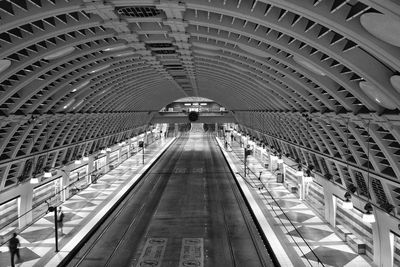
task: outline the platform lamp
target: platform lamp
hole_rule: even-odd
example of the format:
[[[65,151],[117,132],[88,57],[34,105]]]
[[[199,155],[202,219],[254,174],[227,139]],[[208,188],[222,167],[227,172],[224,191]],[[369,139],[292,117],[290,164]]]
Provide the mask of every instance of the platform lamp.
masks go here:
[[[372,206],[370,199],[370,193],[369,189],[370,181],[370,140],[369,142],[370,136],[370,120],[368,120],[368,133],[367,144],[368,142],[367,149],[368,171],[367,176],[367,193],[368,201],[364,207],[365,212],[364,212],[362,216],[362,220],[365,222],[371,223],[375,222],[375,218],[373,213],[372,212],[373,209]]]
[[[351,199],[351,195],[350,192],[346,192],[344,196],[345,200],[343,202],[342,208],[348,210],[353,209],[353,204],[350,199]]]

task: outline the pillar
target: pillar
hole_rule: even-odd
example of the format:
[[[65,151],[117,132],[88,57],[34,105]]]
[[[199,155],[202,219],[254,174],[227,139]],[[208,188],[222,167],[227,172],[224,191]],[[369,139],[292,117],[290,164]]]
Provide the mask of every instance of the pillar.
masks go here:
[[[325,213],[325,218],[334,228],[336,225],[336,207],[337,203],[336,202],[336,196],[334,196],[332,191],[331,188],[330,182],[326,180],[322,180],[323,191],[324,195]]]
[[[92,155],[88,157],[90,158],[89,159],[87,163],[87,171],[88,175],[87,178],[87,182],[88,184],[92,183],[93,179],[92,181],[92,173],[94,169],[94,156]]]
[[[127,157],[130,158],[131,156],[131,147],[132,141],[130,138],[127,142]]]
[[[303,172],[298,171],[295,176],[297,179],[299,191],[299,199],[301,200],[305,200],[306,196],[306,185],[304,177]]]
[[[373,262],[378,266],[393,267],[394,243],[394,234],[391,232],[397,232],[400,230],[395,228],[399,224],[391,216],[384,212],[378,209],[374,208],[374,213],[376,222],[371,224],[373,232],[373,245],[374,257]]]
[[[104,174],[105,173],[109,172],[110,168],[109,169],[110,159],[110,153],[112,152],[106,152],[105,160],[106,159],[104,170]]]
[[[61,191],[62,189],[61,197],[61,201],[64,202],[67,198],[68,200],[69,194],[70,175],[70,170],[69,166],[64,166],[61,170],[61,174],[62,178],[61,179]]]
[[[18,218],[19,227],[20,229],[24,227],[28,224],[32,222],[32,212],[33,190],[33,185],[29,183],[24,183],[19,186],[20,193],[20,197],[18,199],[18,214],[19,220]]]

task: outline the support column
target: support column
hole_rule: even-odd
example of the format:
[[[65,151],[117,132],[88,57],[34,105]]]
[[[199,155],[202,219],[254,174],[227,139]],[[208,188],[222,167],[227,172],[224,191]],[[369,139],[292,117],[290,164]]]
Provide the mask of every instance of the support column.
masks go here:
[[[106,152],[105,160],[106,159],[104,170],[104,174],[105,173],[109,172],[110,168],[109,169],[110,157],[110,152]]]
[[[334,228],[336,225],[336,209],[337,205],[336,196],[334,196],[331,190],[330,191],[331,186],[329,181],[322,180],[322,184],[324,196],[325,212],[325,218]]]
[[[20,229],[24,227],[28,224],[32,222],[32,213],[31,208],[32,210],[33,192],[33,185],[29,183],[23,183],[23,184],[19,186],[20,193],[20,197],[18,199],[18,214],[19,220],[18,218],[19,227]]]
[[[297,179],[299,191],[299,198],[300,200],[304,200],[306,197],[306,191],[305,189],[306,185],[305,181],[302,170],[301,172],[296,172],[296,175],[295,175]]]
[[[375,208],[373,212],[374,212],[376,222],[371,224],[373,232],[373,245],[374,257],[373,262],[378,266],[393,267],[394,243],[394,235],[392,232],[399,233],[398,225],[398,221],[390,216],[384,212]]]
[[[93,181],[92,173],[94,169],[94,156],[92,155],[88,157],[90,158],[89,159],[87,163],[88,178],[87,179],[88,184],[92,183]]]
[[[62,189],[61,197],[61,201],[64,202],[69,196],[69,189],[68,187],[70,183],[70,169],[68,166],[64,166],[61,170],[61,176],[62,174],[61,183],[61,191]]]
[[[132,142],[130,138],[127,142],[127,157],[130,158],[131,156],[131,146]]]

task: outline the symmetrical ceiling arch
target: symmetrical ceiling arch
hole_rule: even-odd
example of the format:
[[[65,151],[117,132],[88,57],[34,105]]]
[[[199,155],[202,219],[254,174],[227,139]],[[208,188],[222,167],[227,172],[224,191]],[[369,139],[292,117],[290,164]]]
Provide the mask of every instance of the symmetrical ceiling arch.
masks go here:
[[[47,167],[57,167],[78,157],[137,134],[153,119],[153,114],[174,100],[187,96],[200,96],[214,100],[230,110],[242,128],[292,158],[314,166],[316,171],[343,187],[356,186],[361,197],[371,196],[374,201],[386,201],[400,208],[400,174],[400,33],[400,5],[394,0],[180,0],[87,1],[83,0],[8,0],[0,3],[0,190],[14,188],[23,180]]]

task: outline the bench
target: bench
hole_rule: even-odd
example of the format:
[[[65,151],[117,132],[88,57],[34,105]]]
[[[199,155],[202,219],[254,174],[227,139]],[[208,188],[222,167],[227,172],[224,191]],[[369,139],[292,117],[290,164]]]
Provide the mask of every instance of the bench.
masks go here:
[[[352,234],[349,230],[348,230],[342,225],[337,225],[337,228],[336,228],[338,236],[344,241],[346,242],[349,241],[348,238],[349,240],[348,236]]]
[[[348,244],[359,254],[365,254],[366,252],[366,244],[360,239],[355,236],[356,235],[351,234],[347,236],[348,238]]]
[[[285,181],[285,183],[284,183],[286,188],[292,193],[297,193],[298,189],[297,185],[291,182],[287,181]]]

